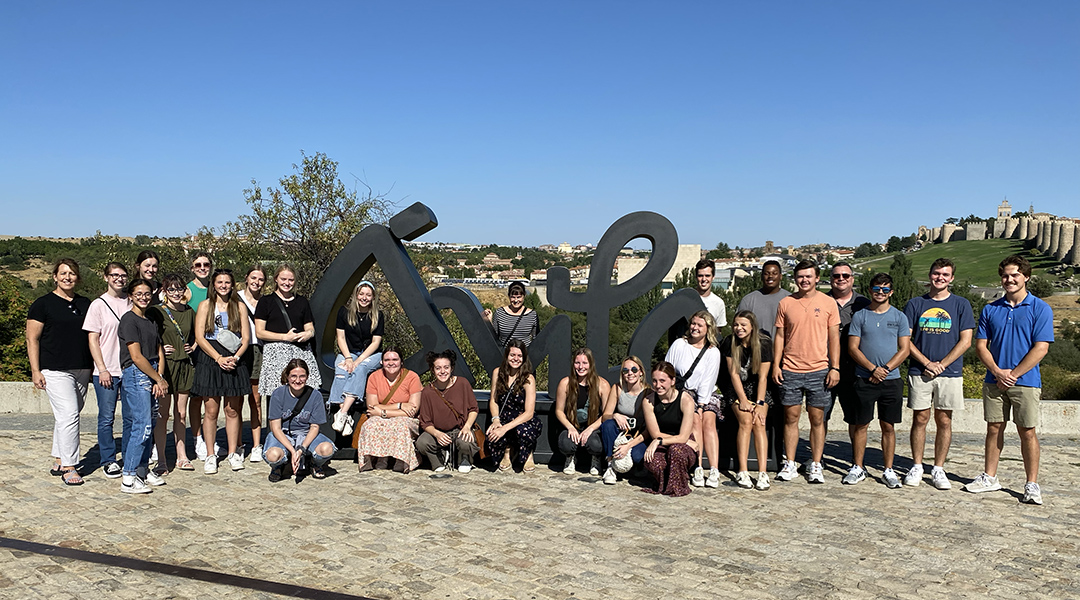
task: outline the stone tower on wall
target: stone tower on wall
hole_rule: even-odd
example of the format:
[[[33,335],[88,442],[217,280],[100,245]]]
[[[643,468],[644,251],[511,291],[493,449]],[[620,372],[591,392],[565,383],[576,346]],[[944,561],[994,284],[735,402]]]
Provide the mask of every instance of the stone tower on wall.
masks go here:
[[[997,211],[997,220],[1003,220],[1009,218],[1012,214],[1011,206],[1007,200],[1008,199],[1004,199],[998,206]]]

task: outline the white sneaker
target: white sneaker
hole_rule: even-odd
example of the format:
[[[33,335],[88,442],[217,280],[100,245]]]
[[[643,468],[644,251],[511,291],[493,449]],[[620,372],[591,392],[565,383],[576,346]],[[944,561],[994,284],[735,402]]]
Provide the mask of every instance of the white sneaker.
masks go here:
[[[705,486],[711,488],[719,488],[719,477],[720,477],[718,469],[711,469],[707,478],[705,482]],[[749,475],[748,478],[749,481]]]
[[[759,472],[755,488],[760,491],[768,490],[771,486],[768,475],[765,471]]]
[[[1038,483],[1034,482],[1027,482],[1025,485],[1023,499],[1022,497],[1022,502],[1026,504],[1042,505],[1041,489]]]
[[[214,446],[214,452],[219,458],[225,456],[227,451],[223,448],[215,441]]]
[[[332,425],[332,429],[341,433],[346,421],[347,414],[344,412],[339,410],[335,415]]]
[[[823,484],[825,481],[823,474],[823,468],[820,462],[812,462],[808,470],[807,478],[809,483],[816,484]]]
[[[797,464],[793,461],[785,460],[781,469],[778,473],[776,477],[777,480],[786,482],[791,481],[797,477]]]
[[[155,473],[152,469],[148,473],[145,479],[145,483],[151,486],[162,486],[166,484],[165,479]]]
[[[574,457],[570,457],[566,463],[563,470],[563,474],[572,475],[576,473],[576,465]]]
[[[691,482],[694,487],[702,487],[705,485],[705,481],[704,472],[703,468],[699,466],[695,468]]]
[[[218,469],[217,462],[218,464],[218,459],[216,455],[208,455],[205,457],[204,468],[204,474],[213,474],[217,473]]]
[[[233,453],[228,455],[227,459],[229,463],[232,470],[236,471],[244,469],[244,462],[243,458],[239,453]]]
[[[604,473],[603,478],[603,483],[609,485],[613,485],[617,483],[617,476],[613,468],[609,466]]]
[[[263,460],[262,452],[264,447],[260,444],[253,447],[249,457],[249,462],[262,462]]]
[[[996,476],[992,477],[984,472],[975,478],[972,482],[967,484],[964,489],[969,492],[974,493],[980,493],[1000,490],[1001,486]]]
[[[842,484],[849,485],[854,485],[866,479],[866,473],[864,469],[857,465],[852,465],[848,473],[842,478]]]
[[[903,487],[899,477],[892,468],[888,468],[883,471],[882,475],[882,479],[887,487],[891,489],[897,489]]]
[[[903,480],[903,484],[910,487],[916,487],[920,485],[924,472],[922,464],[914,464],[905,475]]]
[[[343,427],[341,431],[342,435],[347,436],[351,436],[354,430],[355,424],[355,419],[350,415],[346,415],[345,422]]]
[[[946,473],[943,468],[935,466],[931,472],[932,484],[939,490],[949,490],[952,486],[950,481]]]
[[[735,482],[738,486],[742,488],[749,489],[753,487],[753,482],[748,472],[744,471],[741,471],[736,474],[735,478]]]
[[[111,479],[120,478],[122,474],[122,469],[119,464],[115,462],[111,462],[104,466],[103,471],[106,477]]]
[[[595,476],[600,475],[600,469],[602,465],[600,457],[594,455],[591,460],[591,464],[589,474]]]
[[[460,461],[458,468],[459,473],[469,473],[473,468],[469,459],[464,457]]]
[[[148,463],[155,464],[158,462],[158,454],[157,450],[156,445],[152,447],[152,451],[151,456]]]
[[[206,445],[202,436],[201,435],[196,437],[195,448],[196,455],[199,460],[205,460],[207,456],[207,450]]]
[[[433,469],[434,473],[441,473],[446,472],[447,468],[445,465],[441,465]]]
[[[141,479],[136,476],[123,476],[122,479],[121,492],[125,493],[136,494],[150,493],[152,490]]]

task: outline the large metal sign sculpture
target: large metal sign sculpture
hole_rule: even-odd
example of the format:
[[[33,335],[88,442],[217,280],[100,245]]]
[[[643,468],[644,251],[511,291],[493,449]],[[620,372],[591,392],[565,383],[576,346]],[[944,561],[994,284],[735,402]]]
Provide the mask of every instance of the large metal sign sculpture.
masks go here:
[[[359,232],[338,255],[323,276],[310,300],[321,353],[319,364],[324,382],[333,382],[336,313],[368,271],[377,262],[413,326],[423,349],[406,359],[405,366],[416,371],[425,371],[425,353],[450,348],[461,354],[439,310],[448,308],[457,316],[483,366],[489,372],[500,365],[502,353],[491,329],[481,318],[482,308],[476,296],[464,288],[443,286],[429,292],[401,242],[413,240],[438,226],[434,213],[422,203],[415,203],[390,219],[389,226],[372,225]],[[592,260],[588,286],[584,292],[571,292],[569,271],[562,266],[548,269],[548,300],[554,307],[586,314],[586,339],[602,375],[615,382],[619,366],[610,367],[608,341],[610,309],[642,296],[660,283],[673,265],[678,251],[678,234],[669,220],[654,212],[634,212],[619,219],[603,235]],[[694,312],[705,308],[695,291],[687,288],[671,295],[654,308],[638,326],[630,340],[629,352],[648,360],[662,335]],[[571,363],[571,320],[563,314],[552,318],[532,343],[528,351],[534,366],[548,357],[550,387],[569,374]],[[652,242],[652,254],[644,269],[628,281],[614,286],[610,277],[620,250],[638,237]],[[457,373],[475,384],[475,378],[465,361],[457,361]]]

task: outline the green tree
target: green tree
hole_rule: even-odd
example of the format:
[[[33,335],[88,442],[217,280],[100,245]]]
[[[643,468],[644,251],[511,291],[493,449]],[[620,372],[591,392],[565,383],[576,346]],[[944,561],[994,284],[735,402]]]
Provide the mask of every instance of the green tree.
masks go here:
[[[690,268],[686,268],[677,274],[673,286],[673,291],[685,288],[689,288],[696,287],[696,278],[694,273],[692,273]]]
[[[731,250],[727,243],[719,242],[714,250],[709,251],[705,257],[709,259],[727,258],[731,256]]]
[[[30,302],[21,292],[20,280],[8,274],[0,274],[0,381],[30,381],[30,370],[25,339],[25,324]]]
[[[204,227],[197,234],[196,241],[199,246],[213,252],[217,262],[244,265],[259,261],[281,261],[290,263],[296,270],[298,292],[307,295],[313,291],[322,275],[343,247],[367,225],[387,220],[392,206],[384,194],[375,192],[366,183],[358,180],[364,191],[349,190],[338,176],[338,163],[323,153],[308,155],[301,151],[302,161],[300,165],[292,164],[294,173],[278,180],[279,187],[262,188],[256,180],[251,181],[252,187],[242,192],[251,212],[228,222],[218,231]]]
[[[880,245],[869,242],[864,242],[857,247],[854,253],[854,258],[864,258],[881,254]]]
[[[1054,289],[1051,281],[1043,277],[1036,275],[1034,275],[1028,283],[1027,288],[1032,294],[1039,298],[1046,298],[1053,295]]]
[[[888,239],[886,247],[886,253],[893,253],[901,251],[903,248],[902,241],[900,237],[893,235]]]
[[[916,280],[912,271],[912,262],[902,254],[896,254],[893,259],[889,272],[893,279],[893,294],[891,298],[891,304],[901,310],[912,297],[919,295],[920,287]]]

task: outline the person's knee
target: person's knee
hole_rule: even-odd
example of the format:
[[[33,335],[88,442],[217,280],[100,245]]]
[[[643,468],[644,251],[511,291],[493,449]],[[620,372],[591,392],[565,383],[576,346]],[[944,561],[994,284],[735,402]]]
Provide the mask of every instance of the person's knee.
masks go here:
[[[881,420],[883,421],[879,421],[880,427],[883,434],[894,434],[895,430],[895,426],[893,423]]]
[[[323,457],[331,457],[334,451],[333,445],[329,442],[322,442],[315,449],[314,453]]]
[[[1038,440],[1037,439],[1036,429],[1033,427],[1017,427],[1018,434],[1022,441]]]
[[[265,457],[266,461],[270,463],[274,463],[280,461],[284,458],[284,453],[282,449],[277,447],[273,447],[268,449],[265,453]]]
[[[920,428],[925,428],[929,421],[929,417],[930,409],[925,410],[917,410],[913,412],[913,427]]]
[[[951,428],[952,419],[951,415],[953,411],[945,410],[935,410],[935,420],[936,424],[939,429],[947,428]]]
[[[824,425],[824,409],[821,408],[809,407],[807,411],[808,419],[812,427],[819,427]]]

